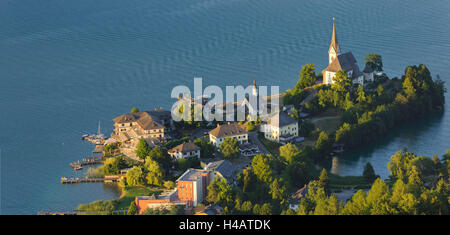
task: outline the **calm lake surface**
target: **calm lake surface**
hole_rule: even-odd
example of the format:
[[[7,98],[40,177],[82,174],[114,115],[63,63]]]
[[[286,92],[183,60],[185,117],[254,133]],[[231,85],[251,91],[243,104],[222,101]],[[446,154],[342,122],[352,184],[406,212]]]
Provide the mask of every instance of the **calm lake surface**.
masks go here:
[[[34,214],[42,210],[71,210],[81,203],[116,198],[119,192],[116,187],[99,183],[72,185],[60,185],[60,176],[76,176],[69,166],[70,162],[89,156],[94,146],[80,140],[82,134],[96,132],[98,120],[102,122],[102,131],[109,134],[112,130],[112,119],[136,106],[141,109],[170,108],[174,101],[170,97],[171,89],[177,85],[192,85],[194,76],[204,77],[203,85],[250,85],[254,78],[259,85],[279,85],[281,90],[291,88],[296,84],[301,66],[307,63],[314,63],[318,72],[326,67],[331,30],[331,18],[335,16],[339,41],[343,52],[351,50],[363,68],[363,57],[370,52],[383,55],[385,72],[392,77],[401,75],[407,65],[426,63],[434,76],[439,73],[449,89],[450,47],[450,2],[442,0],[427,1],[381,0],[374,1],[292,0],[130,0],[126,1],[112,0],[24,0],[18,1],[0,0],[0,186],[0,214]],[[345,154],[333,168],[341,175],[360,175],[366,162],[371,162],[376,172],[384,178],[388,176],[386,165],[391,155],[404,147],[419,154],[430,156],[435,153],[442,155],[446,149],[450,149],[450,101],[447,97],[446,112],[397,127],[386,137],[372,144]]]

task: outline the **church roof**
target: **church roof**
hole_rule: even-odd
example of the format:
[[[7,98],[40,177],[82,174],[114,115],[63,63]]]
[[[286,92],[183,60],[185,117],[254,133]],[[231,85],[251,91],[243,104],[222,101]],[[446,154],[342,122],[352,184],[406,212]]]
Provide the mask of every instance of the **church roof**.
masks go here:
[[[338,55],[336,59],[332,61],[324,71],[335,72],[342,70],[346,71],[346,72],[351,70],[353,71],[352,78],[354,78],[360,75],[360,71],[355,58],[351,52],[349,52],[342,54]]]

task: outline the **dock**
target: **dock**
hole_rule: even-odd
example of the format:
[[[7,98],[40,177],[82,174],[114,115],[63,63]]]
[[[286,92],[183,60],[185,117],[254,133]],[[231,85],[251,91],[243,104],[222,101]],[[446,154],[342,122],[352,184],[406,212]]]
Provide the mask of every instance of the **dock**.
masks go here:
[[[120,178],[120,176],[106,176],[103,178],[90,178],[86,177],[82,178],[77,177],[73,178],[62,177],[61,179],[61,183],[64,184],[68,184],[87,183],[106,182],[118,182]]]
[[[70,163],[70,165],[73,169],[74,168],[80,167],[86,165],[91,165],[103,163],[103,155],[99,157],[97,157],[95,156],[82,159],[81,161],[73,162]]]

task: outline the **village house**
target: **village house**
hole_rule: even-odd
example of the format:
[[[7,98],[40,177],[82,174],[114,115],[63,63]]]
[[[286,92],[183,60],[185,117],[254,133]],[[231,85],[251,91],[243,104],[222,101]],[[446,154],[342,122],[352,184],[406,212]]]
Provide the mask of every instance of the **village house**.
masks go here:
[[[363,85],[367,82],[373,81],[373,69],[367,67],[367,63],[363,72],[360,71],[359,67],[355,58],[351,52],[341,53],[341,49],[337,39],[337,36],[335,26],[335,20],[333,17],[333,28],[331,41],[328,53],[329,55],[329,63],[327,68],[322,71],[323,75],[323,84],[333,84],[335,75],[338,71],[343,70],[346,72],[348,78],[350,78],[353,84],[359,84]]]
[[[178,191],[179,190],[175,189],[174,190],[169,193],[170,194],[162,195],[141,196],[137,196],[135,199],[135,204],[137,208],[138,214],[142,214],[146,209],[151,208],[149,209],[162,208],[169,209],[173,206],[182,205],[182,206],[186,206],[186,202],[183,202],[178,199]]]
[[[159,109],[154,110],[134,113],[130,113],[122,115],[113,119],[114,123],[114,132],[112,135],[117,141],[121,142],[130,147],[135,147],[141,138],[145,139],[150,145],[164,140],[168,138],[167,133],[174,129],[174,125],[172,120],[170,111]]]
[[[203,169],[211,172],[210,177],[211,181],[213,181],[219,177],[225,178],[226,179],[228,183],[232,184],[235,180],[238,170],[230,161],[226,160],[221,160],[217,161],[209,162]]]
[[[298,137],[298,133],[299,129],[298,122],[297,120],[290,116],[285,112],[280,112],[275,115],[269,119],[262,129],[264,133],[264,137],[269,140],[284,144],[290,142],[297,137]]]
[[[248,131],[241,127],[236,123],[232,123],[234,124],[227,123],[229,124],[223,125],[218,124],[217,127],[209,132],[209,138],[211,143],[217,147],[219,147],[222,142],[228,137],[228,138],[232,138],[237,140],[239,144],[249,143],[248,142]]]
[[[190,141],[181,144],[169,150],[168,149],[168,153],[172,158],[177,159],[193,157],[200,158],[200,156],[201,148],[196,145]]]

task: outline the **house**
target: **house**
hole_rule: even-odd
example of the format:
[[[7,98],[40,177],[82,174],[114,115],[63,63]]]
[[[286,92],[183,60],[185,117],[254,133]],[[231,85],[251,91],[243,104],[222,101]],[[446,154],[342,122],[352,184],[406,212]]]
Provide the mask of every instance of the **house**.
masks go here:
[[[185,202],[178,200],[178,191],[179,190],[175,189],[174,190],[169,193],[170,194],[162,195],[141,196],[137,196],[135,199],[135,204],[137,208],[138,214],[142,214],[146,209],[151,208],[153,209],[158,208],[164,208],[169,209],[173,206],[179,205],[186,206],[186,202]]]
[[[179,200],[186,203],[187,206],[197,206],[197,204],[202,203],[205,199],[207,195],[207,187],[211,181],[210,176],[210,171],[190,168],[184,173],[176,180]]]
[[[114,123],[114,130],[113,137],[117,139],[120,142],[134,146],[136,145],[140,138],[146,139],[149,144],[153,144],[156,142],[161,141],[167,138],[167,132],[174,130],[174,125],[172,120],[170,111],[159,109],[154,109],[156,110],[133,113],[130,113],[122,115],[113,119]]]
[[[202,149],[190,141],[181,144],[169,150],[168,149],[168,153],[172,158],[177,159],[192,157],[200,158],[200,151]]]
[[[227,137],[230,138],[236,139],[240,145],[241,144],[248,143],[248,131],[241,127],[236,123],[232,123],[234,124],[227,123],[229,124],[223,125],[218,124],[216,128],[210,131],[209,134],[210,142],[217,147],[221,146],[220,145]]]
[[[373,71],[367,70],[365,68],[364,72],[361,72],[355,58],[351,52],[341,53],[341,49],[337,39],[337,36],[335,26],[335,20],[333,17],[333,28],[331,41],[328,53],[329,55],[329,63],[327,67],[322,71],[323,75],[323,84],[333,84],[335,75],[338,71],[343,70],[346,72],[348,78],[350,78],[353,84],[360,84],[364,86],[365,82],[373,81]]]
[[[207,164],[203,169],[211,172],[210,177],[213,182],[218,177],[222,177],[226,179],[230,184],[234,182],[235,179],[238,172],[238,170],[230,161],[226,160],[221,160],[217,161],[214,161]]]
[[[297,120],[290,116],[285,112],[280,112],[275,115],[269,119],[262,129],[264,133],[264,137],[269,140],[284,144],[290,142],[295,139],[298,135],[299,128]]]

